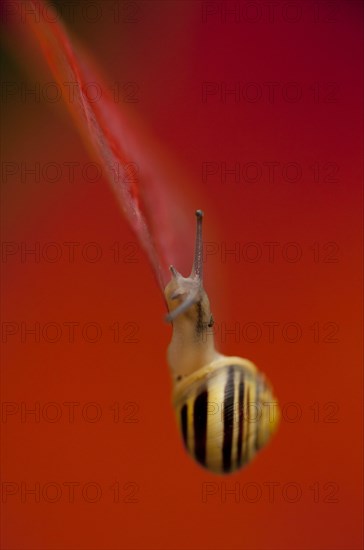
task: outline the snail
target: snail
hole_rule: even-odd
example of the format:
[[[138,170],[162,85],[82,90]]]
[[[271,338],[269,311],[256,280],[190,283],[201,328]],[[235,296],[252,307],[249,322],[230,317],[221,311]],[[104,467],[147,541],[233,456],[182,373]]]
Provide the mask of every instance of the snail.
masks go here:
[[[75,54],[67,33],[54,15],[51,19],[40,16],[36,24],[31,21],[31,27],[40,44],[54,76],[61,86],[71,78],[76,84],[76,101],[68,101],[68,105],[93,151],[102,162],[108,179],[127,221],[145,252],[166,300],[169,311],[166,319],[173,324],[172,340],[168,350],[168,358],[174,385],[173,400],[179,426],[186,449],[199,464],[216,473],[231,473],[248,463],[259,449],[267,443],[277,424],[278,414],[276,408],[272,418],[270,404],[275,403],[270,385],[251,361],[237,357],[226,357],[216,350],[211,329],[213,322],[208,297],[203,287],[202,234],[202,211],[196,210],[197,224],[194,260],[191,275],[186,278],[170,265],[171,279],[165,287],[165,275],[169,276],[167,257],[184,258],[184,248],[172,247],[173,238],[166,239],[166,227],[172,238],[176,227],[183,227],[186,213],[182,207],[183,192],[174,184],[174,174],[157,167],[149,152],[154,147],[144,138],[139,146],[137,137],[142,131],[132,126],[129,112],[119,113],[99,75],[95,64]],[[135,181],[129,178],[115,178],[115,166],[129,166],[128,158],[137,159],[144,177]],[[99,83],[102,93],[97,104],[83,91],[90,80]],[[252,404],[258,412],[253,420],[250,412]],[[216,408],[222,412],[216,415]]]
[[[224,356],[215,349],[214,336],[211,328],[214,322],[211,314],[209,299],[203,287],[202,226],[203,212],[197,209],[196,214],[197,223],[194,258],[191,274],[186,278],[179,273],[174,266],[170,266],[171,278],[164,291],[169,313],[165,319],[173,325],[172,339],[167,352],[167,357],[172,376],[173,387],[173,402],[179,427],[186,450],[200,465],[217,474],[233,473],[250,462],[258,450],[264,447],[277,427],[279,415],[277,404],[270,385],[264,376],[251,361],[242,358]]]

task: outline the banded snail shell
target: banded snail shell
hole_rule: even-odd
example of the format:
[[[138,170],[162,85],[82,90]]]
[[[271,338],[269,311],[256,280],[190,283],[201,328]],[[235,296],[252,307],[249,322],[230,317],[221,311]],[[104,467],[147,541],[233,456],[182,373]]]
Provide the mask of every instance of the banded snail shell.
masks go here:
[[[276,428],[279,418],[279,410],[271,388],[263,375],[251,361],[237,357],[223,357],[203,367],[175,384],[173,400],[179,426],[185,446],[188,452],[200,465],[218,474],[232,473],[250,462],[258,450],[265,446]]]

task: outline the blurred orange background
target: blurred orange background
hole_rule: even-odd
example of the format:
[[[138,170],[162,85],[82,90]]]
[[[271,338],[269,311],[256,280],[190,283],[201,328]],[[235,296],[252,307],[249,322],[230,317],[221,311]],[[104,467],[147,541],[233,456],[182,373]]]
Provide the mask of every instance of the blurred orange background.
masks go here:
[[[95,164],[78,134],[63,101],[50,101],[46,90],[53,79],[40,50],[13,7],[3,11],[2,194],[2,548],[9,550],[94,549],[359,550],[362,546],[362,460],[361,287],[362,73],[362,2],[192,2],[136,1],[74,3],[74,12],[61,1],[56,4],[67,28],[84,44],[108,76],[117,104],[131,106],[186,177],[184,194],[190,201],[191,225],[196,207],[205,210],[206,285],[215,317],[217,346],[226,354],[246,357],[255,362],[271,381],[284,413],[276,436],[248,467],[232,476],[220,477],[204,471],[185,454],[171,404],[172,388],[165,356],[172,330],[164,322],[165,306],[147,259],[127,225],[105,178],[95,172]]]

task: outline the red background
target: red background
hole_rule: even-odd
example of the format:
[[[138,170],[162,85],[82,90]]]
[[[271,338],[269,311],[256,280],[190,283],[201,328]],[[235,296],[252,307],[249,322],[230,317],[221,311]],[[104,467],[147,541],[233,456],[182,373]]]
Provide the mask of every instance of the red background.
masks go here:
[[[64,13],[65,24],[88,47],[112,82],[138,84],[138,102],[132,106],[175,162],[189,175],[185,193],[194,188],[203,202],[191,205],[191,214],[196,207],[206,210],[204,241],[215,243],[215,249],[241,247],[239,258],[211,253],[205,265],[206,283],[218,327],[238,324],[239,336],[217,334],[217,345],[225,354],[249,357],[267,374],[287,415],[282,420],[276,437],[249,467],[226,479],[204,472],[184,453],[171,408],[171,384],[165,357],[171,328],[163,323],[164,304],[145,256],[138,246],[129,262],[135,241],[104,178],[90,184],[76,168],[73,184],[64,168],[58,182],[26,175],[21,181],[21,165],[74,162],[81,168],[91,160],[63,103],[14,94],[3,101],[2,162],[16,162],[18,173],[3,177],[3,243],[58,244],[63,254],[54,264],[28,255],[23,263],[19,252],[2,258],[3,282],[2,442],[2,479],[5,483],[2,506],[2,547],[8,549],[182,549],[357,550],[362,547],[361,484],[361,356],[358,341],[361,335],[360,282],[362,143],[361,2],[292,2],[291,11],[280,1],[270,18],[266,4],[258,2],[257,21],[242,1],[240,17],[221,12],[221,2],[122,2],[117,23],[114,2],[99,3],[101,18],[91,24],[77,4],[74,16]],[[31,88],[37,80],[41,87],[53,80],[38,46],[14,15],[6,20],[2,80]],[[236,183],[230,175],[224,184],[219,173],[202,181],[203,164],[209,162],[259,166],[263,175],[255,183],[240,174]],[[202,101],[203,82],[214,82],[218,89],[251,83],[263,94],[254,102],[245,97],[211,95]],[[21,342],[20,323],[62,326],[61,340],[52,344],[41,335],[38,344],[31,335]],[[58,502],[50,502],[54,488],[37,502],[31,493],[21,502],[21,482],[29,488],[55,483],[63,490]],[[93,321],[103,329],[99,342],[89,343],[78,328]],[[98,242],[103,256],[93,263],[81,257],[84,244]],[[80,489],[93,481],[103,491],[100,500],[91,504]],[[300,181],[288,182],[282,166],[295,162],[303,169]],[[97,403],[103,416],[92,423],[80,413],[89,402]],[[259,260],[249,262],[242,252],[250,242],[263,252]],[[288,261],[286,244],[292,242],[303,252],[299,261]],[[303,97],[293,102],[287,101],[288,82],[295,82]],[[39,402],[41,417],[21,416],[21,402],[30,408]],[[288,342],[294,332],[285,332],[288,323],[296,323],[303,333],[297,342]],[[69,262],[66,242],[79,242],[74,263]],[[49,421],[55,410],[44,406],[52,401],[63,413],[58,422]],[[263,331],[255,343],[251,332],[244,332],[250,322]],[[73,503],[69,502],[67,482],[78,482]],[[66,322],[80,323],[70,344]],[[67,402],[78,402],[73,423],[69,421]],[[268,177],[266,162],[279,163],[274,179]],[[112,324],[120,322],[120,343],[113,342]],[[121,261],[115,263],[112,248],[116,241],[121,245]],[[13,323],[20,331],[6,337],[6,323]],[[131,334],[126,322],[136,328],[135,342],[123,341]],[[120,484],[120,502],[113,502],[115,482]],[[267,242],[275,242],[275,256],[269,260]],[[267,324],[277,322],[274,338],[269,338]],[[293,503],[295,492],[285,484],[291,483],[303,493]],[[275,96],[268,96],[268,82],[275,82]],[[291,423],[287,417],[298,410],[302,417]],[[268,483],[277,482],[274,496],[269,496]],[[115,402],[120,410],[119,422],[115,422]],[[319,176],[311,167],[320,166]]]

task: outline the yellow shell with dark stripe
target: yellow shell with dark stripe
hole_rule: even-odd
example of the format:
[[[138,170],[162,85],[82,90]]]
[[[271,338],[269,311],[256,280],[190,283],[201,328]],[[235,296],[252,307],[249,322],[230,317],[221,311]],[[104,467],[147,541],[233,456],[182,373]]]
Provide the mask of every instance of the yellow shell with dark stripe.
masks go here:
[[[264,376],[251,361],[237,357],[223,357],[200,369],[176,384],[173,399],[179,425],[185,447],[191,456],[205,468],[219,474],[231,473],[247,464],[268,441],[275,430],[279,419],[279,409],[270,387]]]

